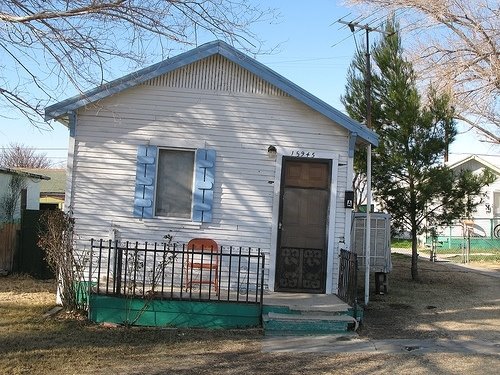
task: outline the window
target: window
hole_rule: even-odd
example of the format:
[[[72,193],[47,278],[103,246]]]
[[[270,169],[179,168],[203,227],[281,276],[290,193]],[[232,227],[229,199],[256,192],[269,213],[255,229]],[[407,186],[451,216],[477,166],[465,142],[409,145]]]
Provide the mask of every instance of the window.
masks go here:
[[[494,193],[493,191],[493,215],[496,217],[500,216],[500,192],[495,191]]]
[[[158,155],[158,163],[156,189],[155,212],[155,216],[164,216],[184,218],[191,218],[192,197],[193,183],[194,151],[160,149]]]
[[[212,149],[182,150],[160,148],[154,145],[139,145],[137,148],[136,175],[133,212],[134,217],[144,219],[150,219],[161,216],[190,219],[194,222],[212,222],[212,215],[215,173],[216,151]]]

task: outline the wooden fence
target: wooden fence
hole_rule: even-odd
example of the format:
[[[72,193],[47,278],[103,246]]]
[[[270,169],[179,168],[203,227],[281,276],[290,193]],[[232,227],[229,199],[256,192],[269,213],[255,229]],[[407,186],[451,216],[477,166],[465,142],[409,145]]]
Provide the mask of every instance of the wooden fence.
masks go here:
[[[6,271],[10,273],[13,269],[14,257],[18,247],[18,232],[20,229],[20,224],[16,223],[4,223],[0,225],[0,271]]]

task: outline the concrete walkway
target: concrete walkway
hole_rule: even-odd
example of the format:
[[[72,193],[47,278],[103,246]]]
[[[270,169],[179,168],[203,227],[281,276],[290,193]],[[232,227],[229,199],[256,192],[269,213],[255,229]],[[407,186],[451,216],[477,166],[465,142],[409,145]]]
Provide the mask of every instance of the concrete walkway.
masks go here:
[[[394,339],[378,340],[362,339],[355,335],[350,336],[336,335],[325,335],[321,336],[301,336],[265,337],[262,342],[262,352],[298,353],[358,353],[399,354],[409,353],[414,354],[437,353],[459,353],[500,355],[500,342],[494,342],[463,340],[428,339],[424,340],[412,339]]]

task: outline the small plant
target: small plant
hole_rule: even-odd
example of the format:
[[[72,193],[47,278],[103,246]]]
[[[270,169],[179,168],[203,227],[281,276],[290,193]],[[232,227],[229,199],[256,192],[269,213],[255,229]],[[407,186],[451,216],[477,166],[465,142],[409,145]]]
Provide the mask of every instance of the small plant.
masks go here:
[[[127,288],[128,292],[126,298],[128,299],[125,326],[129,327],[135,325],[140,318],[149,308],[156,295],[156,286],[162,284],[167,268],[175,259],[177,254],[171,251],[177,245],[173,241],[174,235],[168,234],[163,237],[165,241],[163,244],[164,250],[160,261],[153,268],[148,271],[145,268],[146,257],[142,258],[139,252],[138,243],[133,251],[127,254],[127,278],[131,281]],[[144,293],[144,303],[140,310],[131,318],[132,308],[131,299],[134,297],[137,285],[137,273],[141,274],[144,273],[145,279],[147,274],[148,276],[146,283],[152,287]],[[146,288],[145,284],[142,288]]]
[[[79,281],[84,280],[83,270],[86,262],[85,255],[76,251],[74,241],[74,220],[70,214],[57,210],[48,210],[41,215],[40,222],[43,230],[40,234],[38,244],[45,252],[45,259],[55,274],[57,278],[59,294],[64,308],[70,311],[75,311],[84,309],[84,302],[82,297],[84,294],[84,285]]]

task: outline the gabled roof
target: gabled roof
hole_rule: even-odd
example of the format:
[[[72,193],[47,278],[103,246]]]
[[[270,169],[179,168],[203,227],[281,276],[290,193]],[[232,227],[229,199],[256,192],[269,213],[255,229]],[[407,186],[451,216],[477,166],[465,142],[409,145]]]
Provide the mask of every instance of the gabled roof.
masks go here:
[[[451,169],[455,169],[471,161],[476,161],[476,162],[481,164],[485,167],[487,167],[497,174],[500,175],[500,168],[498,165],[490,163],[490,162],[476,155],[471,155],[463,159],[450,164],[447,166]],[[496,158],[500,161],[500,156]]]
[[[72,97],[50,106],[45,109],[45,120],[61,119],[76,109],[110,96],[159,76],[163,75],[177,69],[210,56],[218,54],[241,66],[264,80],[279,88],[292,97],[312,108],[351,132],[356,134],[362,140],[375,146],[378,146],[378,137],[376,133],[326,103],[279,74],[256,60],[242,53],[223,41],[213,41],[171,58],[120,78],[76,96]]]

